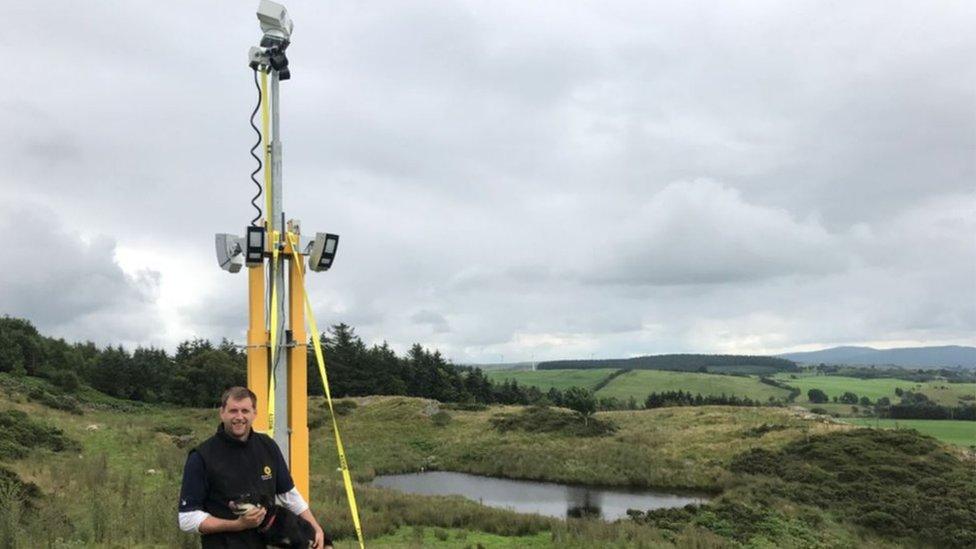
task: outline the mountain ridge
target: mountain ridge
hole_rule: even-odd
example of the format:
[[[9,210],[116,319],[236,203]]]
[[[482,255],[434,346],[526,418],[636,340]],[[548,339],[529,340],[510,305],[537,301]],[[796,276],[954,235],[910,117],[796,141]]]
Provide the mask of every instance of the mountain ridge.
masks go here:
[[[775,356],[803,363],[813,363],[862,365],[891,365],[912,368],[957,368],[976,369],[976,347],[953,345],[879,349],[865,346],[841,346],[806,352],[784,353]]]

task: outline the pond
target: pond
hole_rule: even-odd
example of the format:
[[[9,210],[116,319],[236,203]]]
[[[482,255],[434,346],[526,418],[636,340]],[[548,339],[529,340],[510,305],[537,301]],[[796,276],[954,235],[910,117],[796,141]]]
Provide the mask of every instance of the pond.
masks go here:
[[[680,494],[657,491],[594,487],[488,477],[462,473],[437,471],[430,472],[376,476],[371,485],[413,494],[426,495],[459,495],[487,506],[509,509],[521,513],[533,513],[558,518],[590,516],[610,521],[626,517],[626,510],[631,509],[644,510],[680,507],[690,504],[699,504],[707,502],[707,495],[686,493]]]

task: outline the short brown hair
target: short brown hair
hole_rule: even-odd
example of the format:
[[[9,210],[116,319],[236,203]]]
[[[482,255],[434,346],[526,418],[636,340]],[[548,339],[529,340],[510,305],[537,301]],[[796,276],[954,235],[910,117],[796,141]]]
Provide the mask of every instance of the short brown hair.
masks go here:
[[[256,409],[257,405],[257,398],[255,393],[246,387],[238,386],[233,386],[224,391],[221,397],[221,408],[226,407],[228,400],[241,400],[245,398],[250,398],[252,402],[252,406]]]

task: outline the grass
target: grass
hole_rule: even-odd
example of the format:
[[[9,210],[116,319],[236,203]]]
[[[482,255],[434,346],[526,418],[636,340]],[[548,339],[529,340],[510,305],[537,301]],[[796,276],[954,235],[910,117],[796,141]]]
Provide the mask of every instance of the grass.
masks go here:
[[[795,379],[789,374],[780,374],[774,377],[800,389],[802,394],[796,399],[798,403],[808,404],[807,393],[810,389],[817,388],[825,392],[829,397],[840,396],[849,390],[859,396],[866,396],[873,402],[882,397],[887,397],[893,402],[898,402],[899,398],[895,395],[895,389],[900,388],[905,391],[921,392],[939,404],[955,406],[960,404],[960,398],[968,396],[976,396],[976,383],[950,383],[942,381],[922,382],[922,383],[890,378],[867,379],[839,376],[824,376],[805,374],[797,374]]]
[[[590,370],[569,369],[563,370],[513,371],[489,371],[484,374],[493,381],[499,382],[509,379],[517,381],[520,385],[535,386],[544,392],[554,387],[561,391],[575,386],[590,389],[594,388],[597,384],[615,371],[615,369],[598,369]]]
[[[356,483],[356,489],[369,546],[390,547],[720,547],[731,544],[718,523],[685,524],[673,529],[660,529],[628,521],[612,524],[591,520],[564,521],[484,507],[459,497],[407,495],[366,485],[375,474],[440,469],[500,476],[596,485],[721,490],[733,499],[751,482],[729,469],[735,457],[756,449],[775,453],[792,443],[826,433],[845,432],[853,427],[804,419],[787,408],[699,407],[599,413],[597,419],[611,420],[619,429],[604,437],[577,437],[562,431],[535,433],[491,429],[492,417],[522,412],[522,407],[495,407],[479,411],[450,410],[451,421],[437,426],[426,400],[402,397],[362,397],[338,418]],[[0,397],[0,410],[22,410],[37,424],[57,426],[76,445],[63,452],[31,447],[28,458],[0,460],[0,464],[40,487],[44,494],[32,509],[28,502],[0,489],[0,545],[7,547],[197,547],[199,538],[181,533],[175,526],[175,507],[186,449],[177,443],[184,437],[203,441],[217,425],[216,410],[131,405],[106,401],[85,407],[81,415],[46,407],[14,394]],[[312,509],[343,548],[354,538],[328,423],[311,430]],[[825,545],[875,546],[879,538],[848,526],[824,512],[801,509],[816,516],[818,533],[794,511],[778,508],[776,527],[748,539],[747,544],[774,546],[811,538]],[[311,419],[324,414],[321,398],[311,400]]]
[[[811,433],[847,428],[843,425],[825,424],[801,419],[787,408],[695,407],[597,413],[595,418],[611,420],[619,429],[610,437],[576,437],[558,433],[500,432],[492,428],[492,418],[524,409],[508,405],[479,412],[452,411],[453,420],[446,427],[438,427],[424,414],[425,400],[402,397],[365,397],[355,412],[339,420],[354,476],[367,481],[377,474],[411,472],[431,468],[496,476],[594,485],[692,489],[714,491],[722,489],[729,480],[722,466],[735,454],[755,446],[772,447]],[[330,433],[325,428],[313,431],[312,469],[334,472],[337,462]],[[743,433],[769,423],[780,424],[787,427],[755,439]]]
[[[852,418],[844,420],[853,424],[870,427],[875,427],[889,429],[914,429],[921,433],[955,445],[966,447],[976,446],[976,422],[970,421],[946,420],[926,420],[920,419],[912,420],[879,419],[867,418]]]
[[[633,370],[614,379],[597,393],[597,397],[615,397],[624,401],[634,396],[641,404],[650,392],[676,391],[678,390],[705,395],[733,395],[766,401],[771,397],[784,400],[789,391],[761,383],[757,377],[746,377],[696,373],[650,370]]]
[[[510,537],[453,528],[437,528],[418,526],[402,527],[393,533],[374,538],[369,541],[369,547],[398,548],[426,548],[459,549],[480,547],[487,549],[515,547],[534,548],[548,548],[552,546],[552,535],[548,532],[542,532],[534,535]],[[358,549],[358,543],[352,542],[336,543],[336,549]]]
[[[766,477],[771,482],[764,487],[760,482],[753,486],[757,497],[731,502],[724,500],[713,507],[717,510],[728,507],[727,519],[738,530],[747,532],[760,526],[770,511],[763,501],[781,497],[797,504],[819,507],[847,516],[856,524],[869,528],[890,539],[907,539],[940,547],[975,547],[976,542],[976,470],[968,460],[961,460],[932,439],[907,430],[858,429],[853,431],[833,433],[794,441],[777,451],[757,448],[736,457],[731,464],[732,471]],[[759,505],[751,509],[747,499],[754,499]],[[759,512],[759,519],[750,518]]]

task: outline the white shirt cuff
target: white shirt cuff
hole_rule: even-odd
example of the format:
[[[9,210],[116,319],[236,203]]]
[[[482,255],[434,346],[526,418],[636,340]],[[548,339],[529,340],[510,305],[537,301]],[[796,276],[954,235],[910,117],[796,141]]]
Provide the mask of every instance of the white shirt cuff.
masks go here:
[[[278,504],[282,505],[297,515],[301,514],[310,507],[295,487],[293,487],[290,491],[281,494],[277,494],[276,499]]]
[[[200,533],[199,528],[203,521],[211,516],[211,515],[204,511],[200,510],[194,510],[196,511],[179,512],[178,515],[180,529],[185,532],[190,533]]]

